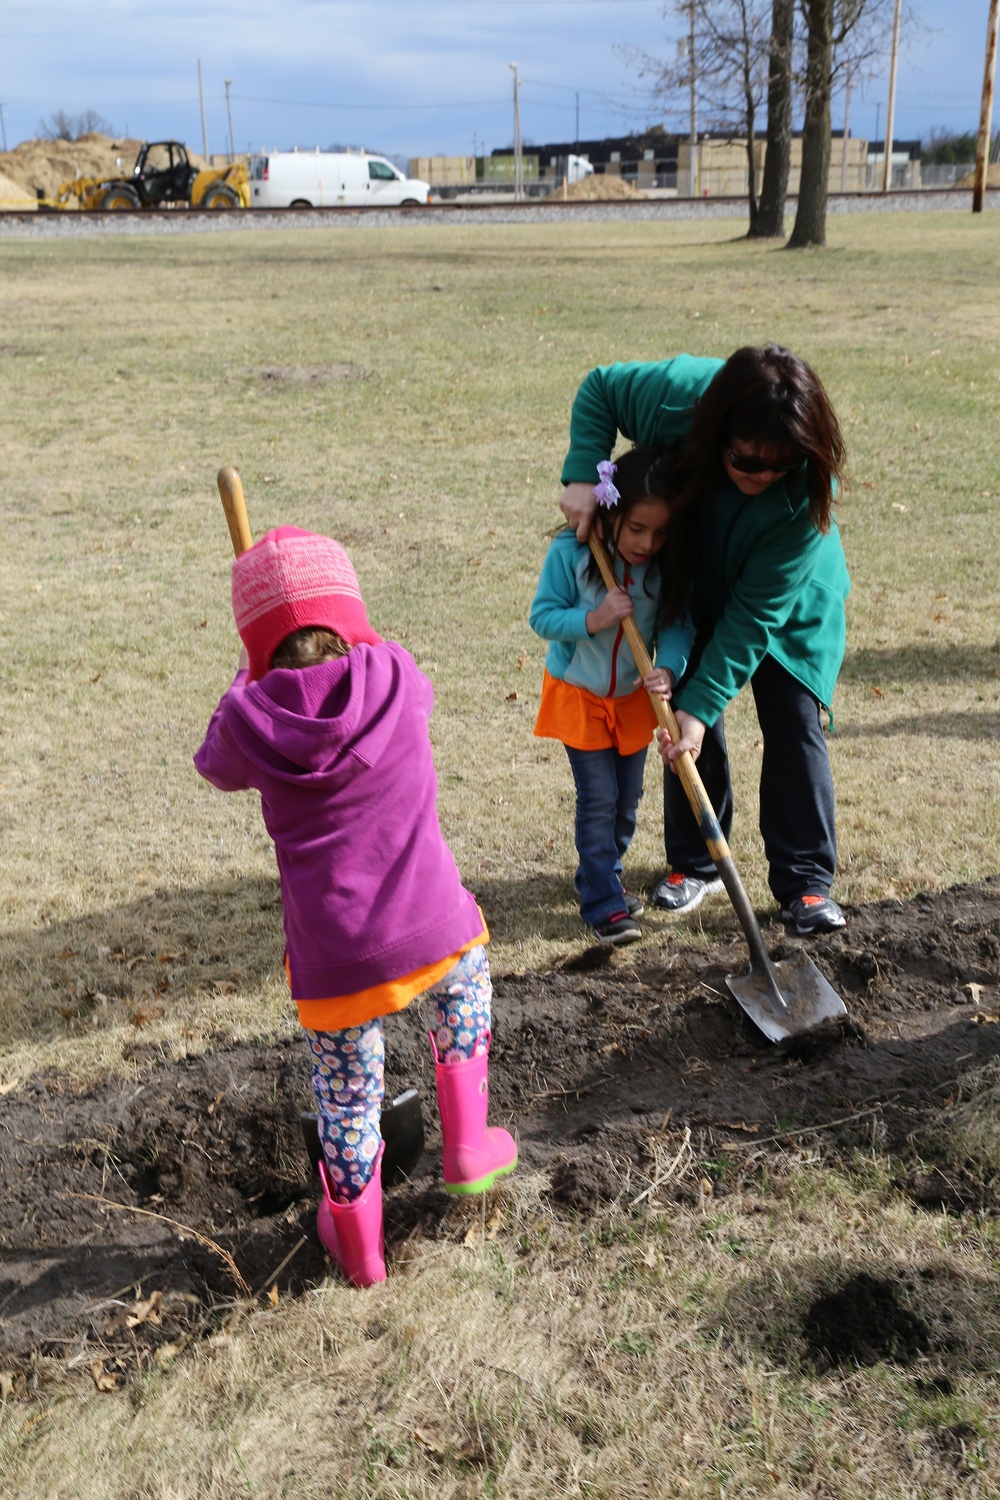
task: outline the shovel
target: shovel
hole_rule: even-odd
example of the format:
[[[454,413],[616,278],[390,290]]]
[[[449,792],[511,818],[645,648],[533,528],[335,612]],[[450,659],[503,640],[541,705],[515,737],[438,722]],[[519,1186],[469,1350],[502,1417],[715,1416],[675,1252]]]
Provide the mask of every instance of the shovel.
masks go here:
[[[383,1162],[383,1181],[387,1184],[410,1174],[424,1148],[424,1134],[419,1095],[416,1089],[410,1088],[383,1108],[381,1126],[386,1146]],[[233,466],[225,466],[218,471],[217,483],[229,529],[235,555],[239,556],[253,545],[242,482],[238,472]],[[300,1116],[306,1145],[315,1169],[319,1157],[319,1143],[315,1116]]]
[[[779,962],[769,959],[756,917],[703,784],[688,751],[673,761],[701,832],[747,939],[751,963],[746,976],[727,976],[726,983],[733,996],[767,1038],[776,1042],[803,1032],[847,1013],[845,1004],[803,950],[797,948],[788,959]],[[654,669],[634,618],[626,617],[621,623],[640,675],[645,678]],[[657,694],[650,694],[656,717],[676,745],[681,738],[681,731],[670,703]],[[589,543],[607,589],[619,587],[603,541],[592,532]]]
[[[425,1139],[419,1093],[412,1086],[383,1106],[380,1121],[380,1130],[385,1146],[382,1162],[381,1178],[383,1187],[387,1188],[409,1178],[423,1153]],[[313,1171],[317,1173],[322,1154],[316,1114],[304,1112],[299,1116],[304,1141]]]

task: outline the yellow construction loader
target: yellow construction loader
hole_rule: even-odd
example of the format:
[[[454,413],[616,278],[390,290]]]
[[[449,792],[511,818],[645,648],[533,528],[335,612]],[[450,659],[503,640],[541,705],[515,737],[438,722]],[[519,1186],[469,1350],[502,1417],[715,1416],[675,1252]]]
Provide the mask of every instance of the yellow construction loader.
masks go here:
[[[186,147],[178,141],[161,141],[142,145],[130,177],[78,178],[62,184],[48,203],[54,207],[129,211],[180,204],[196,208],[220,210],[250,206],[249,182],[244,162],[238,162],[225,168],[198,168],[190,160]]]

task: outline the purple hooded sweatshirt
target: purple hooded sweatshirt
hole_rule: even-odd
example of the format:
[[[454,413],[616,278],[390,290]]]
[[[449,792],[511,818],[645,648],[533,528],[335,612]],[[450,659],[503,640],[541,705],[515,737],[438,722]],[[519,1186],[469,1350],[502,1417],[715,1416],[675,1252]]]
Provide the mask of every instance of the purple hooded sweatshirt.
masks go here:
[[[463,888],[457,867],[440,831],[436,807],[436,779],[427,723],[433,706],[433,687],[402,645],[388,642],[355,646],[346,657],[299,670],[274,669],[254,683],[241,671],[218,705],[194,761],[199,774],[223,791],[257,788],[261,795],[263,818],[276,849],[293,998],[303,1000],[350,995],[406,975],[449,956],[481,936],[484,924],[474,897]]]

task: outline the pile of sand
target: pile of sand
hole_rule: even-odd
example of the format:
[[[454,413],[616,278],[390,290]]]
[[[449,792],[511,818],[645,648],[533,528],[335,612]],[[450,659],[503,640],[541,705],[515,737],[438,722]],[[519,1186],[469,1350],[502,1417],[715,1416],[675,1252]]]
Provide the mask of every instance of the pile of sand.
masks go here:
[[[98,133],[89,133],[72,142],[64,140],[26,140],[7,153],[0,152],[0,200],[6,200],[6,179],[35,202],[40,190],[44,198],[53,198],[61,185],[76,178],[117,178],[130,176],[142,141],[134,139],[117,139]],[[207,165],[203,158],[189,149],[190,158],[197,167]],[[3,207],[22,206],[4,201]]]
[[[616,175],[594,173],[576,182],[567,184],[564,191],[562,184],[547,196],[547,200],[561,200],[565,197],[567,201],[578,200],[597,201],[615,199],[645,199],[645,194],[637,189],[630,183]]]
[[[16,181],[0,171],[0,209],[15,210],[31,210],[37,207],[37,199]]]
[[[1000,161],[989,164],[987,171],[987,188],[1000,188]],[[967,189],[973,189],[975,185],[975,174],[974,170],[967,173],[954,185],[958,188]]]

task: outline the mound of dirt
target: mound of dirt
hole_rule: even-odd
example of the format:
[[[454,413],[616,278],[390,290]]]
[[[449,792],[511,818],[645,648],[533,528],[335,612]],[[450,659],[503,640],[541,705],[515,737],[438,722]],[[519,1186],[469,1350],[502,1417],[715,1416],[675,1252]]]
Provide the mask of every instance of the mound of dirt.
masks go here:
[[[135,139],[115,139],[96,132],[85,135],[74,141],[38,139],[23,141],[11,151],[0,154],[0,172],[36,201],[40,190],[43,197],[51,198],[62,184],[80,177],[113,178],[130,175],[142,142]],[[192,163],[199,167],[207,165],[204,158],[189,150]]]
[[[736,935],[707,948],[685,945],[685,924],[679,921],[662,940],[593,966],[570,962],[554,972],[495,975],[495,1029],[490,1082],[492,1120],[515,1125],[522,1165],[550,1178],[550,1212],[584,1217],[646,1194],[648,1202],[685,1202],[699,1191],[697,1176],[663,1168],[689,1130],[690,1161],[746,1151],[759,1160],[807,1140],[850,1151],[869,1142],[876,1124],[885,1148],[903,1157],[969,1080],[1000,1059],[1000,971],[1000,876],[986,882],[850,910],[847,929],[810,942],[809,954],[847,1004],[851,1023],[815,1046],[769,1044],[728,996],[725,976],[747,972],[746,944]],[[165,1061],[160,1046],[137,1043],[129,1052],[130,1073],[82,1090],[54,1075],[0,1099],[0,1370],[26,1368],[34,1353],[54,1360],[89,1342],[126,1373],[160,1344],[179,1345],[210,1325],[213,1309],[239,1295],[266,1293],[278,1275],[282,1295],[302,1293],[330,1272],[314,1230],[318,1192],[298,1117],[312,1104],[306,1043],[297,1035],[275,1042],[230,1044],[196,1057]],[[420,1005],[392,1017],[387,1029],[386,1097],[416,1086],[422,1097],[428,1148],[412,1175],[386,1195],[386,1242],[391,1261],[411,1239],[464,1236],[463,1205],[442,1192],[433,1071]],[[885,1292],[860,1285],[853,1290],[857,1318],[816,1305],[806,1334],[831,1359],[906,1358],[920,1348],[920,1328]],[[1000,1206],[985,1178],[969,1207],[994,1215]],[[763,928],[772,958],[785,952],[785,931],[775,924]],[[954,1164],[920,1152],[920,1171],[954,1174]],[[939,1202],[939,1184],[912,1182],[914,1202]]]
[[[987,169],[987,188],[1000,188],[1000,162],[992,162]],[[965,174],[955,185],[958,188],[972,189],[975,184],[975,174],[974,170]]]
[[[842,1286],[840,1290],[816,1300],[807,1313],[803,1327],[805,1339],[814,1358],[821,1364],[839,1365],[871,1365],[886,1359],[909,1365],[929,1347],[929,1332],[923,1321],[898,1303],[895,1285],[860,1272]]]
[[[37,199],[18,183],[0,170],[0,209],[21,209],[34,210],[37,206]]]
[[[621,199],[643,199],[646,195],[637,189],[629,182],[615,175],[594,173],[576,182],[567,184],[565,190],[561,185],[548,195],[544,201],[556,200],[579,201],[595,201]]]

